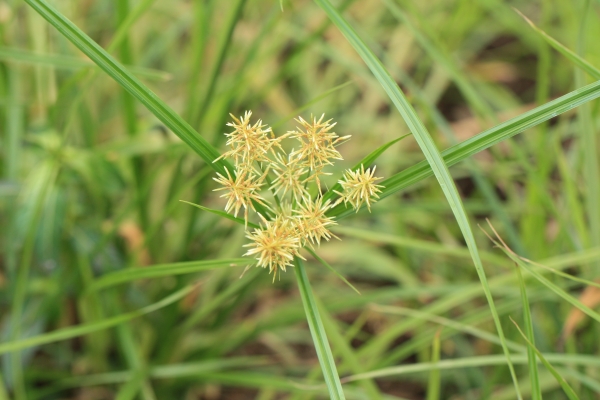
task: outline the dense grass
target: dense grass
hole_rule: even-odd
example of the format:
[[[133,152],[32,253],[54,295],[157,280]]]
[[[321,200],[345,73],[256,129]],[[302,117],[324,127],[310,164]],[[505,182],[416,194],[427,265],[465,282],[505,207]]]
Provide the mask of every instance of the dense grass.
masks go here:
[[[600,394],[599,328],[600,220],[600,173],[597,135],[600,125],[600,53],[600,2],[587,0],[518,2],[448,0],[298,1],[232,1],[98,0],[85,2],[30,0],[0,2],[0,96],[0,219],[2,239],[0,249],[0,400],[9,399],[428,399],[594,399]],[[224,149],[225,122],[249,109],[280,133],[294,127],[293,116],[325,113],[337,121],[337,133],[352,135],[326,184],[332,188],[344,168],[374,162],[386,188],[371,214],[338,207],[329,212],[341,221],[334,232],[343,239],[323,244],[274,283],[265,270],[245,267],[243,222],[219,215],[223,207],[211,178],[229,163],[211,163]]]

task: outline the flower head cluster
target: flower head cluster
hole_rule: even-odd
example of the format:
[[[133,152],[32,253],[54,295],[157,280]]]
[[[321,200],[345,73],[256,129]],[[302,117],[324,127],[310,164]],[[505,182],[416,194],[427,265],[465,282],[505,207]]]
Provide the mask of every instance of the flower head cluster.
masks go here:
[[[249,248],[245,255],[255,257],[257,266],[268,268],[276,276],[279,270],[285,271],[288,266],[293,266],[294,257],[303,258],[299,251],[305,246],[320,245],[322,239],[329,240],[333,237],[337,238],[329,229],[336,224],[333,217],[327,216],[327,211],[341,202],[348,203],[358,210],[365,201],[369,207],[382,186],[374,184],[379,178],[373,178],[374,170],[347,171],[341,184],[343,192],[336,192],[341,197],[334,203],[322,197],[319,177],[328,174],[322,170],[342,158],[336,147],[351,136],[339,136],[332,130],[335,125],[331,120],[324,121],[324,114],[318,119],[312,117],[308,122],[301,117],[295,120],[301,125],[295,130],[276,138],[271,129],[259,120],[255,124],[250,123],[251,111],[238,119],[232,115],[233,122],[226,124],[235,130],[226,134],[229,150],[216,160],[227,157],[234,161],[235,171],[226,170],[226,176],[219,174],[214,180],[221,185],[216,191],[224,191],[223,197],[227,199],[225,211],[237,217],[240,210],[244,207],[244,219],[247,228],[250,208],[260,216],[260,225],[246,234],[251,243],[244,246]],[[284,138],[296,139],[300,145],[298,149],[287,153],[281,145]],[[269,190],[275,205],[260,194]],[[311,183],[316,184],[318,195],[311,198]]]

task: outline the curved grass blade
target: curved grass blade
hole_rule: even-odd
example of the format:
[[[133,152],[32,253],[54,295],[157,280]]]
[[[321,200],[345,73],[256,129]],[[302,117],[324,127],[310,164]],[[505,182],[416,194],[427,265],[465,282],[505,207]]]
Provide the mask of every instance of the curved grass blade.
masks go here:
[[[463,259],[470,260],[470,254],[467,248],[461,247],[450,247],[436,242],[419,239],[404,237],[357,228],[344,226],[336,226],[331,229],[336,233],[370,242],[382,244],[391,244],[413,250],[426,252],[430,255],[437,254],[444,256],[452,256]],[[507,262],[505,258],[491,252],[481,251],[481,258],[485,261],[494,265],[506,266]]]
[[[209,165],[218,172],[224,174],[226,166],[230,171],[234,171],[228,162],[222,159],[213,163],[220,155],[216,149],[196,132],[193,128],[160,99],[147,87],[129,72],[116,60],[62,14],[42,0],[25,0],[29,5],[94,62],[128,92],[136,98],[151,112],[193,150]]]
[[[353,285],[342,275],[333,268],[332,266],[319,256],[318,257],[317,253],[308,247],[305,247],[308,252],[317,260],[335,274],[345,283],[358,294],[360,295],[361,294],[359,290]]]
[[[352,81],[347,81],[328,90],[309,101],[272,125],[272,129],[274,130],[278,128],[286,122],[298,115],[300,113],[332,94],[350,85],[355,83]]]
[[[528,362],[531,386],[531,394],[532,400],[542,400],[542,396],[537,365],[533,325],[529,301],[528,299],[526,287],[520,268],[517,265],[516,269],[521,295],[524,323],[526,328],[527,334],[526,340],[530,346],[528,346]]]
[[[430,362],[411,364],[406,364],[367,372],[346,377],[342,380],[344,383],[367,379],[397,376],[412,373],[427,372],[436,368],[440,370],[453,370],[459,368],[470,368],[488,366],[501,365],[505,364],[505,357],[502,355],[489,355],[485,356],[479,356],[450,359],[441,360],[435,364]],[[552,362],[568,365],[600,366],[600,360],[597,356],[581,355],[571,355],[570,354],[544,354],[545,359]],[[527,355],[518,355],[513,355],[513,362],[516,364],[527,364]]]
[[[137,4],[135,8],[128,12],[126,17],[119,25],[117,30],[113,36],[111,42],[107,48],[107,52],[111,52],[123,43],[125,39],[126,39],[131,28],[134,24],[153,4],[157,0],[143,0]]]
[[[238,223],[242,225],[246,224],[245,220],[231,215],[223,211],[213,209],[202,206],[197,204],[182,200],[180,202],[188,204],[198,208],[204,211],[206,211],[227,219],[231,220]],[[247,221],[247,226],[258,229],[260,229],[259,225]]]
[[[554,100],[482,132],[475,136],[460,143],[450,147],[441,153],[447,166],[451,166],[494,145],[512,137],[532,127],[536,126],[585,103],[600,97],[600,81],[597,81],[560,97]],[[381,200],[434,174],[432,169],[427,161],[422,161],[404,170],[381,182],[384,187],[379,195]],[[328,215],[337,217],[338,219],[355,214],[355,210],[348,210],[341,204],[329,211]]]
[[[506,344],[503,331],[494,302],[471,228],[459,194],[445,162],[428,131],[408,100],[380,61],[364,43],[353,29],[331,4],[328,0],[314,0],[321,7],[350,43],[370,69],[400,113],[417,141],[439,183],[454,214],[463,236],[469,249],[490,308],[508,365],[518,399],[522,398],[519,388],[517,377],[510,359],[510,354]]]
[[[412,134],[409,133],[391,141],[381,146],[372,152],[364,158],[352,168],[353,171],[361,168],[361,165],[364,165],[366,169],[368,167],[391,146]],[[330,189],[323,195],[323,202],[335,195],[334,191],[338,191],[341,190],[341,186],[338,182]]]
[[[97,279],[89,287],[88,291],[96,290],[136,280],[194,273],[219,268],[230,267],[247,264],[249,259],[239,258],[232,258],[233,259],[197,261],[163,264],[145,267],[128,268],[104,275]]]
[[[20,62],[20,63],[48,65],[61,69],[68,70],[77,70],[88,67],[96,67],[95,63],[76,57],[59,54],[37,53],[22,49],[0,46],[0,60],[11,62]],[[130,65],[126,65],[127,69],[137,76],[158,81],[170,81],[173,75],[168,72]]]
[[[509,248],[505,244],[498,235],[498,241],[492,238],[488,235],[489,239],[498,247],[511,259],[520,267],[524,269],[541,283],[568,302],[592,318],[599,322],[600,322],[600,314],[584,304],[579,300],[569,294],[533,269]]]
[[[579,400],[579,397],[577,395],[566,381],[554,368],[546,359],[543,355],[527,337],[515,321],[511,319],[511,320],[523,338],[527,343],[530,349],[534,351],[544,365],[551,373],[554,376],[561,386],[563,390],[570,400]]]
[[[147,371],[148,375],[154,379],[168,379],[190,377],[200,377],[207,373],[222,371],[233,370],[240,368],[255,368],[267,364],[267,360],[261,357],[231,357],[233,358],[176,364],[158,365],[149,367]],[[71,388],[77,388],[101,385],[107,385],[125,383],[131,380],[135,373],[129,369],[124,371],[120,371],[74,376],[59,380],[43,390],[37,392],[32,395],[32,399],[46,399],[52,394]]]
[[[336,353],[342,360],[347,367],[354,373],[360,373],[368,368],[359,358],[350,344],[351,340],[347,336],[342,333],[340,328],[327,309],[323,306],[322,302],[316,297],[316,301],[321,313],[321,318],[326,331],[329,335],[331,341],[335,347]],[[382,394],[374,381],[364,379],[361,383],[366,395],[369,400],[383,400]]]
[[[440,388],[441,384],[440,373],[439,369],[433,368],[430,372],[428,381],[427,392],[427,400],[440,400]],[[438,363],[440,359],[440,336],[441,330],[438,330],[434,337],[432,348],[432,359],[431,361],[434,365]]]
[[[295,260],[295,271],[302,300],[308,323],[315,347],[329,393],[332,400],[341,400],[345,399],[338,373],[327,338],[323,324],[321,320],[317,305],[313,297],[313,293],[302,261],[296,257]]]
[[[392,314],[418,319],[432,323],[434,323],[453,330],[465,333],[494,344],[500,345],[500,340],[498,336],[484,330],[465,323],[439,316],[439,315],[407,308],[377,304],[373,304],[371,308],[377,312]],[[511,350],[520,353],[525,352],[526,348],[514,342],[507,340],[507,344]]]
[[[518,10],[514,9],[537,33],[552,47],[595,79],[600,79],[600,70],[552,37],[543,30],[535,25],[531,20]]]
[[[179,300],[192,291],[197,285],[189,285],[155,303],[135,311],[87,324],[83,324],[71,327],[56,330],[52,332],[23,339],[0,344],[0,354],[2,354],[27,348],[55,342],[69,339],[116,326],[120,324],[152,312],[169,305]]]

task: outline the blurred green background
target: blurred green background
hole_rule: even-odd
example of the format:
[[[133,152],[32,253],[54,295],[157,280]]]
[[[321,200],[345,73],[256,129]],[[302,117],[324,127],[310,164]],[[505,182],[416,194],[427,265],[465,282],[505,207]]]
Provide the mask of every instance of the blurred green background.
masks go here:
[[[253,267],[244,273],[245,263],[203,271],[173,263],[203,260],[236,260],[244,253],[244,227],[178,201],[185,200],[220,210],[225,206],[214,189],[214,171],[159,121],[22,1],[0,1],[0,329],[2,353],[0,399],[258,399],[263,400],[328,398],[292,270],[273,283],[267,271]],[[250,110],[280,134],[295,127],[293,117],[325,114],[336,121],[338,135],[352,135],[326,184],[331,186],[343,172],[378,147],[410,132],[371,72],[323,11],[311,1],[239,0],[55,0],[51,4],[121,62],[221,152],[230,115]],[[435,178],[429,178],[377,203],[370,214],[365,210],[343,221],[334,232],[343,239],[323,244],[316,252],[361,291],[360,295],[308,255],[307,269],[340,373],[348,399],[514,399],[515,392],[483,291],[453,214]],[[600,3],[596,0],[427,0],[341,0],[336,5],[406,93],[441,150],[593,81],[576,63],[555,50],[512,7],[593,66],[600,66]],[[600,291],[588,282],[600,278],[600,186],[597,153],[600,102],[593,101],[525,131],[451,168],[471,222],[514,360],[524,398],[531,398],[525,342],[508,317],[523,326],[523,305],[514,263],[493,245],[477,225],[488,230],[487,217],[514,252],[585,280],[576,282],[539,269],[550,281],[589,308],[598,310]],[[525,273],[536,344],[582,399],[597,399],[600,392],[599,325],[538,281]],[[425,158],[411,136],[390,147],[377,161],[377,175],[387,178]],[[544,399],[566,399],[558,381],[540,364],[539,381]],[[15,351],[11,343],[52,332],[56,338]],[[372,379],[351,380],[353,375],[397,366],[405,367]],[[162,264],[174,272],[145,277],[143,269]],[[110,281],[123,269],[135,278]],[[174,293],[179,297],[167,304],[159,303]],[[444,361],[437,366],[427,363],[438,356]],[[77,325],[91,330],[72,333]],[[195,282],[192,290],[177,292]]]

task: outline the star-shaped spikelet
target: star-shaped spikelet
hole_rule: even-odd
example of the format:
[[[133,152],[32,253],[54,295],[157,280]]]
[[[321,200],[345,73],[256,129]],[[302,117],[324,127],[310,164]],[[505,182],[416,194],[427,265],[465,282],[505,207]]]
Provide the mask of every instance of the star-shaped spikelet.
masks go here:
[[[323,204],[322,196],[313,201],[309,197],[305,197],[303,205],[299,205],[299,210],[295,210],[297,221],[298,219],[297,228],[303,238],[304,244],[309,241],[313,245],[315,244],[320,245],[320,240],[324,238],[328,241],[332,236],[338,238],[330,231],[328,226],[337,225],[332,216],[328,218],[325,214],[330,207],[330,199]]]
[[[244,218],[247,226],[248,218],[248,209],[251,208],[256,211],[252,202],[255,201],[265,206],[264,199],[258,194],[262,187],[268,168],[262,176],[257,178],[253,173],[246,170],[237,170],[235,179],[232,176],[226,168],[227,178],[217,172],[218,178],[212,178],[224,187],[213,189],[216,191],[226,190],[227,192],[221,196],[227,198],[227,203],[224,210],[229,213],[233,210],[236,217],[242,206],[245,210]]]
[[[256,256],[257,266],[264,268],[269,268],[269,273],[274,272],[274,281],[279,270],[286,271],[286,266],[293,266],[293,260],[295,256],[304,259],[299,253],[301,246],[301,240],[292,220],[278,215],[274,220],[269,221],[259,214],[264,224],[260,229],[256,229],[251,233],[247,233],[247,237],[252,242],[243,246],[251,248],[243,256]]]
[[[262,124],[262,120],[258,120],[253,126],[250,122],[252,111],[246,111],[243,117],[237,118],[232,114],[230,115],[234,121],[226,124],[234,128],[234,132],[224,133],[228,139],[226,143],[232,149],[219,157],[214,161],[227,157],[233,158],[236,166],[245,169],[252,169],[252,165],[255,161],[262,162],[269,162],[268,153],[274,147],[282,148],[279,143],[284,137],[275,138],[271,128],[266,125]]]
[[[341,196],[336,202],[334,206],[342,202],[346,203],[350,203],[357,212],[365,201],[370,212],[370,205],[380,198],[377,194],[383,186],[374,183],[383,178],[374,177],[375,168],[365,170],[363,164],[360,169],[355,170],[357,171],[346,170],[343,179],[338,182],[342,186],[343,192],[333,191]]]
[[[276,157],[277,162],[272,164],[273,170],[277,176],[273,181],[270,190],[275,190],[273,195],[277,195],[281,191],[282,198],[289,191],[297,202],[300,202],[303,196],[307,195],[303,180],[303,176],[307,173],[307,169],[302,167],[298,159],[289,155],[286,160],[279,152]]]
[[[331,131],[336,124],[330,124],[331,119],[323,122],[324,114],[318,120],[311,116],[311,122],[307,121],[300,117],[296,120],[301,126],[296,131],[288,132],[290,138],[295,138],[300,142],[300,146],[299,150],[291,152],[291,156],[300,160],[312,171],[319,171],[326,165],[333,165],[332,160],[342,160],[341,154],[334,148],[350,137],[350,136],[339,137],[336,133]]]

